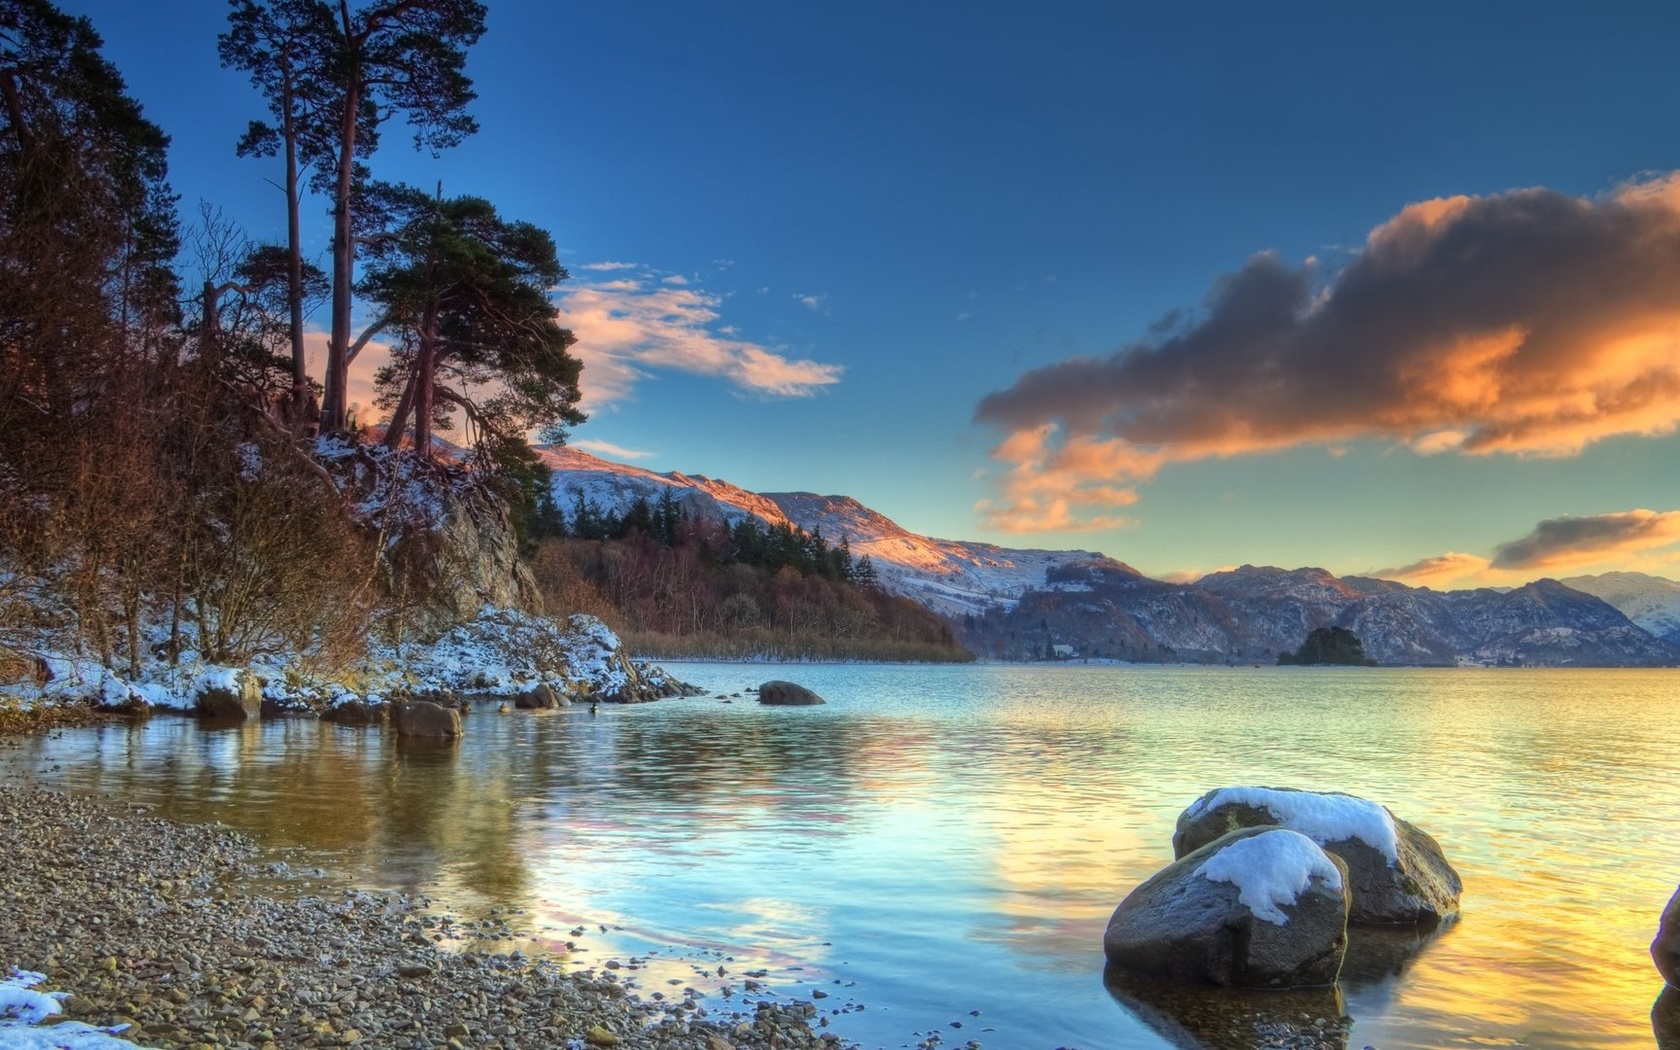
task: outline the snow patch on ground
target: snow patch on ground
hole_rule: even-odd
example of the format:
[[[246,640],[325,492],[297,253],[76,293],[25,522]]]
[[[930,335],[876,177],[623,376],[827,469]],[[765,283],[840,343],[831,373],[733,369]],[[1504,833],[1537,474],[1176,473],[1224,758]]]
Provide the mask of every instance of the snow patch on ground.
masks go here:
[[[124,709],[138,701],[158,710],[193,711],[202,692],[216,688],[239,694],[242,675],[256,675],[265,701],[293,711],[321,710],[356,701],[377,705],[394,696],[439,693],[512,696],[546,685],[571,698],[636,699],[675,693],[679,684],[661,669],[628,659],[616,634],[598,619],[579,613],[561,621],[487,605],[474,617],[429,643],[370,644],[366,661],[341,680],[307,673],[298,654],[277,654],[255,658],[248,668],[204,662],[196,651],[185,650],[173,665],[160,658],[143,663],[137,676],[119,674],[91,658],[51,652],[46,637],[22,650],[39,658],[45,677],[0,684],[0,702],[26,711],[39,706],[74,706],[90,702],[107,709]]]
[[[1189,808],[1188,816],[1192,818],[1221,805],[1238,804],[1265,810],[1284,827],[1301,833],[1320,844],[1356,839],[1383,853],[1392,867],[1398,859],[1398,829],[1388,809],[1376,803],[1350,795],[1281,790],[1261,787],[1229,787],[1220,789],[1200,799]]]
[[[62,1012],[61,1001],[69,996],[64,992],[44,993],[34,987],[46,979],[42,974],[12,968],[10,978],[0,978],[0,1050],[137,1050],[135,1043],[113,1037],[115,1033],[125,1030],[126,1025],[103,1029],[75,1021],[67,1021],[46,1027],[36,1027],[49,1018]]]
[[[1196,869],[1194,874],[1211,881],[1237,885],[1240,901],[1258,918],[1276,925],[1286,925],[1289,919],[1280,907],[1294,905],[1314,877],[1322,879],[1331,890],[1342,890],[1342,874],[1325,852],[1306,835],[1283,827],[1233,842],[1221,849]]]

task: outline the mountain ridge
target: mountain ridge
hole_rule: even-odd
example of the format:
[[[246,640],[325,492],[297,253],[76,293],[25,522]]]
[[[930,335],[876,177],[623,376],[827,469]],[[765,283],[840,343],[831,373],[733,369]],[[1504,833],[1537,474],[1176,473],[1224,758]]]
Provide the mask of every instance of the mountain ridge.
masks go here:
[[[911,532],[852,497],[800,491],[756,493],[705,475],[652,471],[595,457],[575,449],[543,447],[538,454],[551,469],[554,498],[563,511],[586,500],[598,509],[621,512],[639,497],[655,503],[667,492],[691,515],[733,523],[747,516],[821,533],[832,544],[844,539],[856,558],[868,557],[883,588],[911,598],[952,620],[963,643],[980,655],[1009,659],[1083,658],[1212,662],[1268,662],[1296,647],[1317,627],[1346,627],[1360,636],[1369,655],[1382,663],[1433,665],[1653,665],[1680,662],[1680,584],[1649,576],[1636,587],[1606,583],[1599,588],[1624,598],[1653,624],[1668,623],[1662,583],[1674,587],[1674,642],[1662,640],[1608,600],[1548,577],[1516,588],[1439,591],[1371,577],[1339,577],[1317,566],[1293,569],[1248,565],[1209,574],[1191,584],[1156,580],[1101,552],[1008,548],[984,542],[936,539]]]

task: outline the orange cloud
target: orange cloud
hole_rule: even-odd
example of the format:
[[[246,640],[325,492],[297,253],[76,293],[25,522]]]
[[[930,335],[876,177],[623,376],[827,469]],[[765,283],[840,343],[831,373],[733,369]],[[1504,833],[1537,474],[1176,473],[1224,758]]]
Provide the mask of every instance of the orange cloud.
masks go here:
[[[1461,552],[1449,552],[1428,558],[1397,568],[1373,571],[1370,575],[1380,578],[1394,580],[1415,586],[1426,586],[1442,589],[1455,585],[1492,582],[1488,577],[1490,562],[1487,558]]]
[[[975,418],[1005,432],[1000,458],[1015,465],[1001,480],[1006,508],[1022,485],[1023,461],[1002,452],[1023,434],[1054,435],[1036,459],[1039,468],[1074,475],[1047,485],[1063,488],[1147,479],[1164,464],[1360,440],[1386,442],[1425,454],[1566,456],[1611,436],[1662,436],[1680,429],[1680,175],[1630,185],[1602,198],[1582,199],[1538,188],[1485,197],[1457,197],[1412,204],[1374,230],[1350,264],[1324,278],[1312,260],[1294,269],[1269,252],[1215,283],[1200,312],[1164,318],[1145,339],[1106,357],[1080,357],[1034,370],[979,403]]]
[[[620,277],[606,282],[562,286],[554,292],[560,323],[573,331],[579,340],[570,351],[583,362],[582,394],[585,411],[627,397],[639,381],[662,369],[720,377],[746,391],[765,396],[804,397],[841,380],[843,366],[790,357],[774,349],[736,337],[731,328],[715,326],[723,299],[702,290],[674,283]]]
[[[1113,454],[1128,455],[1127,450],[1084,438],[1058,445],[1051,442],[1056,427],[1047,425],[1011,434],[992,454],[994,459],[1010,464],[1001,481],[1001,500],[981,500],[974,506],[991,527],[1010,533],[1053,531],[1086,531],[1121,527],[1129,522],[1126,518],[1109,514],[1091,514],[1091,510],[1128,506],[1137,501],[1136,490],[1103,482],[1117,466]],[[1134,469],[1141,469],[1142,464],[1127,464]]]

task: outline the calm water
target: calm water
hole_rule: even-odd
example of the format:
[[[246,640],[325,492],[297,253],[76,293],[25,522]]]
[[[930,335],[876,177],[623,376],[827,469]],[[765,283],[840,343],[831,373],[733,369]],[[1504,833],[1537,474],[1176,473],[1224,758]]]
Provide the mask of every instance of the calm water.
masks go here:
[[[1649,1012],[1661,985],[1646,948],[1680,873],[1680,677],[1673,672],[1407,670],[669,665],[713,695],[628,708],[472,715],[458,750],[407,753],[381,732],[290,721],[208,732],[183,719],[71,732],[0,748],[0,775],[29,775],[70,790],[121,795],[180,818],[221,820],[370,886],[425,892],[462,915],[521,907],[543,946],[586,966],[634,954],[649,961],[633,973],[645,995],[687,983],[708,990],[711,1009],[742,1009],[741,972],[763,968],[770,990],[802,997],[821,986],[826,1010],[866,1004],[834,1018],[835,1030],[872,1046],[901,1047],[939,1029],[947,1046],[1105,1050],[1172,1046],[1219,997],[1175,1003],[1113,995],[1102,983],[1101,930],[1129,889],[1171,860],[1170,835],[1178,812],[1209,787],[1247,783],[1347,791],[1381,801],[1435,835],[1465,880],[1464,919],[1430,941],[1387,938],[1357,946],[1341,988],[1356,1048],[1654,1046]],[[773,709],[714,697],[784,675],[824,693],[827,707]],[[1333,996],[1285,1008],[1333,1011]]]

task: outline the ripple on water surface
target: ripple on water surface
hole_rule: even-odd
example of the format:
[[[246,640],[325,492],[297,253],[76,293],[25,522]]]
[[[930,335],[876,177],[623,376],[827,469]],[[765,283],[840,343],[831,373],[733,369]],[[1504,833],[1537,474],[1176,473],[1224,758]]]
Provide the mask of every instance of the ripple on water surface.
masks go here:
[[[469,916],[522,908],[541,945],[589,966],[632,955],[644,994],[692,983],[727,1010],[752,979],[839,1012],[834,1028],[874,1047],[913,1044],[912,1033],[942,1030],[946,1045],[1106,1049],[1220,1044],[1204,1021],[1273,1007],[1167,994],[1104,980],[1100,933],[1118,899],[1171,859],[1170,836],[1178,812],[1211,786],[1249,783],[1351,792],[1381,801],[1435,835],[1465,879],[1464,920],[1430,938],[1386,933],[1359,939],[1336,998],[1353,1021],[1346,1045],[1403,1048],[1510,1046],[1561,1048],[1654,1045],[1649,1011],[1661,985],[1645,949],[1680,870],[1670,843],[1680,815],[1680,678],[1663,671],[1474,671],[983,666],[919,667],[671,665],[709,695],[628,708],[472,715],[459,747],[411,751],[379,732],[293,721],[205,731],[185,719],[70,731],[0,749],[0,769],[75,790],[120,794],[178,818],[223,821],[276,846],[292,845],[366,885],[422,892]],[[760,708],[749,696],[718,700],[770,677],[794,678],[828,698],[821,708]]]

